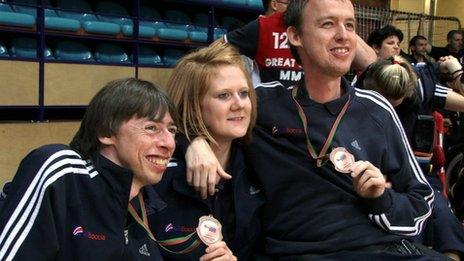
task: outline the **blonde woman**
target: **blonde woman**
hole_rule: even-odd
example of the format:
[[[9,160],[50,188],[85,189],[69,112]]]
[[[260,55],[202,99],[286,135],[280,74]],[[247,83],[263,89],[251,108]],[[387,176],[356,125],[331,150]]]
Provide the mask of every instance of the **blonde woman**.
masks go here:
[[[263,202],[262,193],[251,184],[247,174],[241,145],[251,140],[251,131],[256,119],[256,96],[249,77],[239,54],[236,49],[226,44],[218,43],[191,53],[181,59],[173,71],[166,90],[181,115],[180,135],[176,140],[178,145],[174,155],[175,160],[168,169],[165,177],[159,186],[153,187],[157,194],[152,193],[149,220],[153,234],[162,246],[163,256],[167,259],[190,260],[209,260],[220,258],[225,260],[244,259],[248,258],[259,235],[259,209]],[[218,193],[203,200],[191,184],[198,184],[192,180],[187,181],[184,156],[188,143],[197,137],[203,137],[209,142],[216,157],[224,169],[231,175],[231,179],[220,182],[216,187]],[[211,215],[222,224],[223,241],[207,246],[201,242],[195,232],[200,217]]]
[[[370,65],[364,74],[360,78],[358,84],[366,89],[371,89],[376,91],[383,95],[394,107],[405,130],[409,141],[414,149],[417,143],[422,144],[429,143],[427,137],[418,134],[426,132],[423,127],[417,132],[418,128],[416,125],[419,120],[419,116],[433,110],[437,103],[441,102],[446,108],[447,98],[455,94],[450,90],[447,97],[443,94],[432,102],[426,99],[433,95],[430,90],[421,85],[419,87],[415,71],[411,65],[404,59],[399,56],[394,56],[388,58],[380,59],[376,62]],[[460,256],[464,253],[464,229],[454,214],[450,210],[448,201],[440,192],[442,188],[437,176],[432,171],[426,176],[434,191],[435,197],[434,208],[429,223],[433,233],[430,235],[423,233],[417,238],[417,240],[430,245],[431,244],[435,250],[442,252],[446,255],[455,260],[460,260]],[[422,167],[424,172],[430,170],[430,165],[427,161],[426,167]],[[454,65],[448,61],[446,66]],[[432,126],[431,132],[435,131]],[[430,236],[433,238],[426,238]]]

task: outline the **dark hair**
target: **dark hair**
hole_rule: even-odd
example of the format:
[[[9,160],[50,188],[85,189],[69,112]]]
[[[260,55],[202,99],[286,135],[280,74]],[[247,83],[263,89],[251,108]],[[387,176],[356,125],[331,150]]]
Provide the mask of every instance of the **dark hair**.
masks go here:
[[[297,33],[301,33],[301,29],[303,17],[303,13],[306,5],[308,2],[308,0],[293,0],[289,2],[289,3],[286,10],[284,20],[286,26],[289,27],[291,26],[294,27]],[[290,44],[291,52],[293,56],[298,64],[301,64],[301,58],[300,58],[298,53],[296,47],[289,43]]]
[[[420,40],[426,40],[427,42],[427,38],[421,35],[417,35],[412,38],[411,39],[409,42],[409,47],[414,46],[415,46],[417,41]]]
[[[71,141],[70,146],[75,150],[81,154],[84,159],[89,159],[93,153],[100,149],[99,137],[109,137],[117,133],[121,124],[135,116],[142,118],[146,117],[156,121],[163,118],[168,111],[176,124],[178,121],[177,113],[173,104],[165,93],[156,85],[150,82],[132,78],[127,78],[108,82],[92,99],[87,108],[79,129]]]
[[[367,41],[367,44],[372,47],[375,45],[379,47],[381,46],[383,41],[387,38],[391,36],[397,36],[400,42],[402,42],[404,36],[403,35],[402,31],[391,25],[387,25],[382,28],[375,30],[372,32],[370,34]]]
[[[458,30],[452,30],[448,32],[447,36],[447,40],[451,40],[454,35],[456,34],[460,34],[464,36],[463,32]]]

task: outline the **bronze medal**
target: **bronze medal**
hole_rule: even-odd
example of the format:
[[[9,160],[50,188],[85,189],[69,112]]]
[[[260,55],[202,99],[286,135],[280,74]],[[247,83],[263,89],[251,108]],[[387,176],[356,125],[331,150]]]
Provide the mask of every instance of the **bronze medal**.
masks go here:
[[[354,156],[345,149],[346,148],[340,147],[338,147],[333,149],[329,156],[330,160],[333,164],[336,170],[343,173],[350,173],[350,169],[353,164],[355,161]]]
[[[199,223],[197,228],[196,229],[198,235],[202,242],[206,244],[206,245],[210,245],[218,242],[222,240],[223,236],[222,235],[222,226],[219,221],[210,215],[211,216],[203,216],[199,218]]]

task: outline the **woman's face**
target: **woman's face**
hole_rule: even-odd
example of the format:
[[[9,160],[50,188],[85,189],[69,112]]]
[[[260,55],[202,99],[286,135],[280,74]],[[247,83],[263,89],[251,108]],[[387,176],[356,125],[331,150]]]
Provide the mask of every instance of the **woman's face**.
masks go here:
[[[374,47],[374,49],[377,54],[378,59],[383,59],[400,54],[400,46],[401,42],[397,36],[391,36],[383,40],[381,47]]]
[[[243,71],[238,66],[224,65],[217,68],[217,74],[211,80],[206,93],[201,102],[201,110],[203,119],[206,126],[214,138],[218,142],[229,142],[237,138],[243,137],[247,132],[250,122],[252,107],[251,101],[249,97],[249,87]]]

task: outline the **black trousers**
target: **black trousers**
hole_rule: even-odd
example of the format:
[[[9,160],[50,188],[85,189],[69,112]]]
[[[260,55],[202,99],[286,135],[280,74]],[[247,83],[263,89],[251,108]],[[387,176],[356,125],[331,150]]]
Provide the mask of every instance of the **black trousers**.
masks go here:
[[[394,260],[451,260],[448,257],[425,246],[420,244],[411,242],[405,239],[400,240],[400,241],[388,243],[389,244],[374,245],[359,249],[346,251],[342,251],[326,254],[307,254],[283,256],[269,256],[263,255],[255,256],[252,260],[263,261],[277,260],[282,261],[305,261],[309,260],[328,261],[349,260],[355,261],[362,260],[383,260],[387,261]]]

